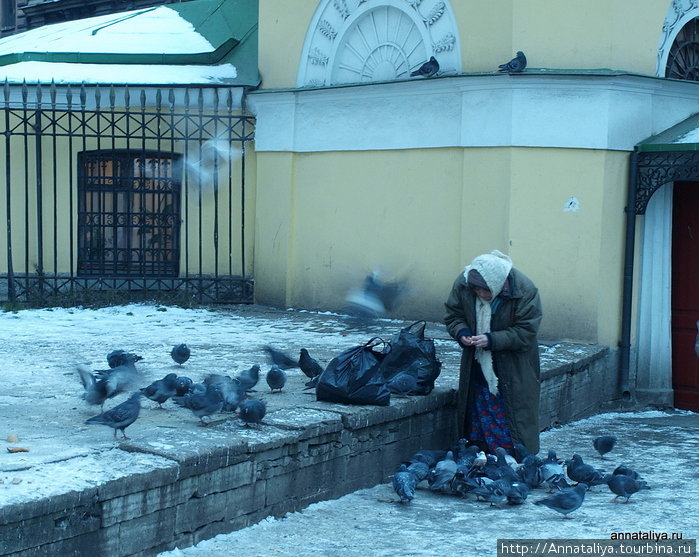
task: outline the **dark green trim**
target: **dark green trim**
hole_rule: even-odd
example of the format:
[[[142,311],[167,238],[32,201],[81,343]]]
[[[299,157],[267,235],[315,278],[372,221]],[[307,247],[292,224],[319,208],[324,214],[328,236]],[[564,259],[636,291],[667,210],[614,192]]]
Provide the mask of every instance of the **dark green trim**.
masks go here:
[[[638,152],[665,152],[694,151],[699,150],[699,143],[678,143],[677,140],[689,133],[699,128],[699,112],[669,128],[638,143],[634,149]]]
[[[144,53],[136,54],[114,53],[52,52],[25,52],[0,55],[0,66],[4,66],[17,63],[31,61],[37,61],[55,63],[118,64],[190,65],[211,65],[219,63],[241,42],[234,38],[230,38],[213,51],[202,53],[180,54]]]

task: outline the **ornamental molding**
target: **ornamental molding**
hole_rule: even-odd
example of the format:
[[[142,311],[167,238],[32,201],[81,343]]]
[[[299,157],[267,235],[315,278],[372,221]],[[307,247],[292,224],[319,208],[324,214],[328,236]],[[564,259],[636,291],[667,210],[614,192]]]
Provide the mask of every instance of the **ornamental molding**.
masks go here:
[[[676,37],[687,22],[699,16],[699,0],[672,0],[663,23],[661,35],[658,48],[656,70],[656,76],[660,77],[664,77],[670,50]]]
[[[308,28],[299,66],[297,87],[317,87],[353,83],[380,82],[411,79],[410,73],[418,68],[433,55],[441,65],[439,75],[455,74],[461,71],[461,59],[458,28],[449,0],[321,0]]]

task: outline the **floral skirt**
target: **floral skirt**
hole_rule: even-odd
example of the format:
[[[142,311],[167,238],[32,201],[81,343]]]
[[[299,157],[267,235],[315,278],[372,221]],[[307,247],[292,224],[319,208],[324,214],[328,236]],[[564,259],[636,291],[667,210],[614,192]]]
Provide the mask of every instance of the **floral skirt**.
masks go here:
[[[472,390],[474,399],[471,404],[469,440],[487,448],[489,452],[494,453],[497,447],[502,447],[509,450],[514,449],[505,412],[504,400],[501,394],[494,395],[490,392],[477,363],[475,372],[472,376],[474,383]]]

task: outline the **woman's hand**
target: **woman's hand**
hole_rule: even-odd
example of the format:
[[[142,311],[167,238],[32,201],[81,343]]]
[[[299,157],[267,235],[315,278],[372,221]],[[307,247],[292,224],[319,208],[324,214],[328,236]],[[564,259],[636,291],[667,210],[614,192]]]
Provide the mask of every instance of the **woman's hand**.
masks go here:
[[[459,337],[459,341],[465,346],[472,346],[482,348],[487,348],[489,341],[487,335],[475,335],[470,337],[464,336]]]

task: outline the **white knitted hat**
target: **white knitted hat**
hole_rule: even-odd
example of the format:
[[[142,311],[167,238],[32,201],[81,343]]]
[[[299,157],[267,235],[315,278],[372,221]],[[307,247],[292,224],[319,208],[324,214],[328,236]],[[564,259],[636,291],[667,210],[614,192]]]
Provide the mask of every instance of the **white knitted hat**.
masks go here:
[[[493,298],[499,295],[512,268],[512,261],[508,256],[497,250],[493,250],[488,254],[483,254],[478,256],[465,268],[463,273],[466,280],[468,281],[468,272],[473,269],[477,271],[483,278],[488,286]]]

